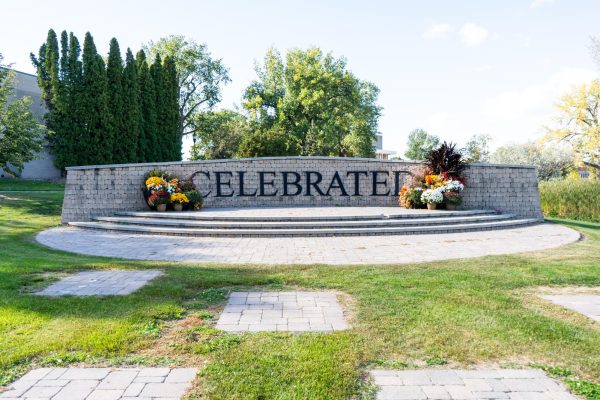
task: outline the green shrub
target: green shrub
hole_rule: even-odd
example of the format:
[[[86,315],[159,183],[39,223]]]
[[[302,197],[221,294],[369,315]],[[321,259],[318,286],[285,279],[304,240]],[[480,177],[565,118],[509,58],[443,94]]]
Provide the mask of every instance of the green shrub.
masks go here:
[[[540,183],[540,197],[542,209],[544,216],[600,222],[600,181],[594,180],[570,179],[557,180],[545,181]]]

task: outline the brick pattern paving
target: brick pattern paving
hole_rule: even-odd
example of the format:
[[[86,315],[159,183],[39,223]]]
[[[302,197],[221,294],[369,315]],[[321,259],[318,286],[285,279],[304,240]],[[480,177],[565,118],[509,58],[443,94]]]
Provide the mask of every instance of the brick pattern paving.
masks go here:
[[[122,369],[100,368],[39,368],[31,371],[8,387],[6,391],[0,394],[0,399],[45,400],[179,400],[191,386],[197,372],[196,368],[132,368]]]
[[[36,294],[43,296],[96,296],[119,295],[126,295],[132,293],[145,285],[151,280],[162,274],[162,271],[158,270],[128,271],[83,271],[64,278],[57,282],[52,284]]]
[[[583,314],[589,318],[594,320],[600,323],[600,295],[583,294],[571,295],[543,295],[542,297],[554,303],[570,309]]]
[[[216,325],[216,328],[231,332],[252,331],[280,331],[303,332],[311,331],[326,332],[348,329],[348,325],[344,317],[342,308],[338,302],[335,292],[232,292],[228,302]]]
[[[377,400],[424,400],[428,399],[447,400],[492,399],[525,400],[577,400],[562,384],[546,376],[541,370],[529,369],[500,369],[498,370],[412,370],[408,371],[374,370],[370,372],[374,382],[379,388],[377,395]]]
[[[198,262],[281,264],[314,264],[318,263],[339,265],[408,263],[515,253],[548,249],[577,241],[581,235],[576,231],[557,224],[541,224],[522,228],[491,231],[422,235],[390,236],[312,237],[281,238],[239,237],[219,237],[215,238],[160,236],[150,237],[146,235],[96,231],[65,227],[52,228],[37,234],[37,241],[52,248],[89,255],[116,257],[128,259]],[[148,251],[148,240],[161,241],[161,251]],[[436,252],[429,251],[432,243],[436,243]]]

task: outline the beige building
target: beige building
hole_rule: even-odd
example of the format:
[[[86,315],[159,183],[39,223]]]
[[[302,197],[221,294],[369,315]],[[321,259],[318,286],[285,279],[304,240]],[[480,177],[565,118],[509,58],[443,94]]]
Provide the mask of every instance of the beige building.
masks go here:
[[[41,92],[37,84],[37,76],[25,73],[19,71],[15,71],[14,93],[9,100],[9,101],[27,96],[32,99],[31,111],[38,120],[42,122],[45,110],[41,96]],[[46,142],[43,150],[38,154],[38,158],[26,163],[22,172],[21,178],[25,179],[40,180],[55,180],[61,178],[61,171],[54,166],[50,145]],[[0,177],[5,177],[4,171],[0,168]]]

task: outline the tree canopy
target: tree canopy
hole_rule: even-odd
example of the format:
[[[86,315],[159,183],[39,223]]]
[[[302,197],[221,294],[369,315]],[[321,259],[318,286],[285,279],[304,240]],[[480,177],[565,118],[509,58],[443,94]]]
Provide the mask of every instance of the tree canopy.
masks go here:
[[[253,128],[265,132],[276,127],[292,137],[298,146],[298,155],[346,156],[369,157],[374,156],[374,145],[381,108],[376,104],[379,91],[374,84],[356,78],[347,68],[345,59],[333,57],[330,53],[324,54],[319,48],[310,48],[306,50],[295,49],[288,52],[284,61],[280,53],[274,49],[268,50],[262,65],[256,67],[257,77],[244,92],[243,105],[248,114],[249,122]]]
[[[91,33],[86,33],[82,52],[76,36],[63,31],[60,36],[60,44],[55,31],[49,30],[45,44],[41,46],[37,56],[31,55],[32,61],[37,70],[38,82],[46,108],[45,122],[50,131],[49,139],[52,145],[55,163],[60,168],[77,165],[163,161],[176,161],[181,159],[181,144],[176,70],[173,61],[167,56],[163,62],[158,55],[154,64],[148,65],[142,53],[136,61],[128,48],[124,63],[118,42],[114,37],[110,42],[110,48],[106,64],[98,52]]]
[[[196,114],[194,123],[198,130],[196,136],[196,143],[192,146],[191,155],[191,160],[210,159],[217,159],[234,158],[242,141],[249,133],[249,128],[243,115],[231,110],[224,110],[215,112],[210,111]]]
[[[547,129],[546,141],[566,142],[572,145],[579,161],[590,167],[600,171],[600,123],[599,119],[600,91],[600,80],[595,80],[590,83],[582,85],[563,96],[557,106],[558,112],[556,119],[556,126]]]
[[[179,132],[181,136],[198,133],[199,128],[196,124],[198,120],[196,114],[209,110],[221,100],[221,87],[230,81],[227,69],[221,59],[213,58],[205,44],[197,43],[180,35],[173,35],[161,38],[157,42],[151,41],[142,47],[151,60],[155,60],[158,56],[171,58],[175,64],[177,83],[177,93],[179,101]]]
[[[14,86],[14,73],[2,64],[3,58],[0,53],[0,166],[5,174],[16,177],[20,176],[25,163],[33,160],[38,152],[42,150],[42,143],[46,132],[45,127],[38,122],[30,110],[32,102],[29,97],[22,97],[8,102],[9,96],[13,94]]]
[[[439,137],[430,134],[424,130],[419,128],[411,131],[408,136],[407,149],[405,152],[405,156],[410,160],[425,160],[430,152],[435,148],[439,146],[440,142]]]
[[[487,134],[475,134],[466,142],[464,150],[463,150],[465,162],[488,162],[489,160],[490,152],[489,145],[492,140],[491,136]]]
[[[543,180],[547,180],[566,176],[574,168],[574,154],[568,146],[559,146],[551,143],[544,145],[534,142],[528,142],[526,143],[509,145],[500,147],[493,152],[490,157],[490,161],[494,163],[507,164],[514,164],[533,165],[537,167],[538,179]]]

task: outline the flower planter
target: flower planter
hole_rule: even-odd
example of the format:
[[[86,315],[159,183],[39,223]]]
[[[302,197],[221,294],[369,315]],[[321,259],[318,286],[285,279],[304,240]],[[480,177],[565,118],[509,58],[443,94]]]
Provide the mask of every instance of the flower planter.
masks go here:
[[[183,204],[181,203],[174,203],[173,206],[173,210],[177,212],[181,212],[183,209]]]
[[[447,203],[446,205],[446,209],[450,211],[452,211],[456,210],[457,207],[456,204]]]
[[[148,198],[150,197],[151,193],[151,191],[147,189],[143,188],[142,190],[144,198],[146,205],[151,209],[149,210],[155,211],[156,209],[156,207],[149,204],[148,203]]]
[[[167,208],[167,204],[160,204],[156,206],[156,211],[159,212],[165,212]]]
[[[437,205],[436,203],[427,203],[427,209],[430,210],[435,210]]]

